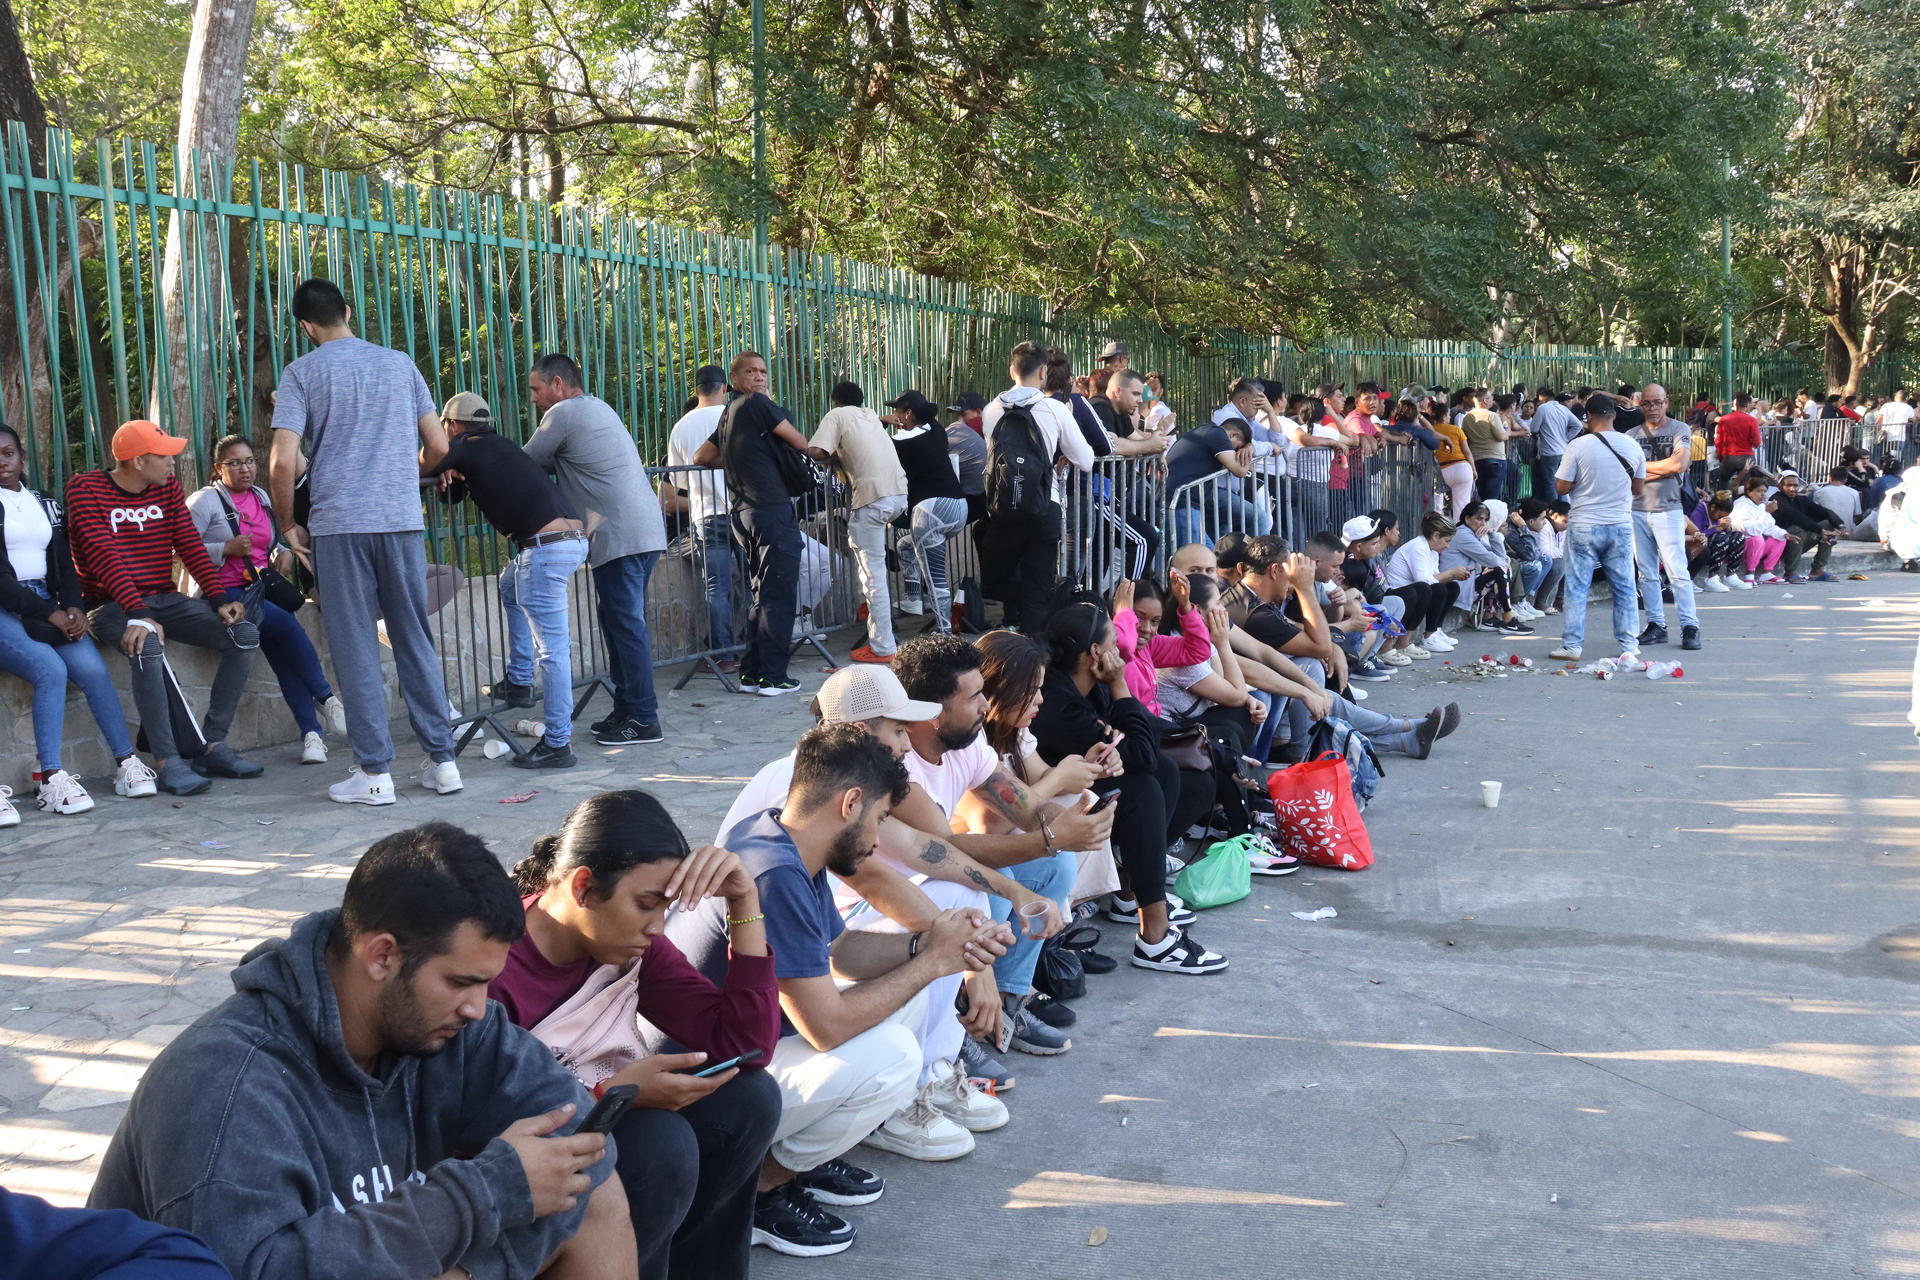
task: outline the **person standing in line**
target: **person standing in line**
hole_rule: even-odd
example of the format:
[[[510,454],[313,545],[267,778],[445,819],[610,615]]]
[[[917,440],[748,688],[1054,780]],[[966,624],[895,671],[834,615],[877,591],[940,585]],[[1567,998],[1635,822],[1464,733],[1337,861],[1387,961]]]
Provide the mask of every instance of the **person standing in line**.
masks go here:
[[[843,380],[830,392],[834,407],[819,421],[806,452],[816,460],[835,466],[851,490],[847,537],[852,547],[868,612],[866,642],[851,651],[854,662],[888,663],[896,652],[886,553],[890,524],[907,510],[908,480],[880,419],[864,405],[864,393],[858,385]],[[904,611],[919,614],[917,605]]]
[[[254,778],[263,768],[238,756],[225,741],[259,645],[257,627],[245,620],[245,603],[224,588],[198,537],[174,473],[175,459],[188,444],[148,420],[121,425],[112,438],[113,468],[74,474],[66,490],[67,532],[92,636],[103,644],[116,646],[129,658],[133,698],[155,759],[158,788],[174,795],[194,795],[209,789],[208,777]],[[195,726],[183,706],[164,656],[169,631],[175,641],[210,649],[220,655],[203,725]],[[195,599],[177,590],[172,574],[176,554],[207,598]],[[191,765],[182,755],[183,736],[206,745]]]
[[[1880,406],[1878,413],[1879,427],[1888,451],[1899,455],[1903,466],[1913,461],[1912,426],[1916,411],[1906,387],[1898,387],[1893,393],[1892,397]]]
[[[337,285],[314,278],[297,287],[292,302],[293,318],[316,348],[285,366],[275,400],[269,491],[282,538],[297,553],[311,549],[326,635],[356,763],[346,780],[328,789],[336,802],[385,806],[395,801],[390,768],[396,751],[388,727],[377,620],[383,619],[411,729],[426,755],[420,785],[443,796],[461,791],[446,690],[428,621],[424,521],[416,450],[420,448],[435,462],[449,447],[439,413],[417,367],[404,355],[367,342],[353,334],[349,309]],[[309,453],[310,530],[295,520],[294,487],[303,440]]]
[[[1078,471],[1091,471],[1095,455],[1065,405],[1042,392],[1048,365],[1047,347],[1023,340],[1010,353],[1009,375],[1013,385],[985,408],[982,419],[989,457],[987,473],[1021,481],[1000,486],[989,483],[989,513],[977,536],[984,574],[997,575],[997,588],[987,588],[1002,600],[1007,624],[1035,636],[1043,632],[1053,601],[1065,489],[1053,460],[1062,455]],[[1023,495],[1031,510],[992,510],[993,500],[1012,502],[1014,491],[1043,474],[1048,478],[1039,492]],[[1003,445],[995,434],[1010,414],[1008,445],[1021,444],[1002,464],[996,456]]]
[[[514,767],[533,769],[570,768],[577,762],[570,748],[573,710],[572,649],[568,587],[574,573],[588,557],[585,524],[522,448],[495,432],[489,407],[477,394],[462,391],[449,400],[441,416],[449,434],[449,447],[435,460],[422,449],[421,475],[439,478],[442,501],[456,504],[469,494],[487,521],[513,544],[517,552],[499,574],[498,591],[507,623],[509,653],[506,678],[493,686],[495,696],[509,698],[509,705],[532,706],[534,691],[532,684],[537,655],[544,726],[542,737],[527,753],[512,760]]]
[[[1633,520],[1642,605],[1648,622],[1638,638],[1641,645],[1668,643],[1660,570],[1664,565],[1682,625],[1682,649],[1695,650],[1702,648],[1694,582],[1690,575],[1685,537],[1687,522],[1680,495],[1682,479],[1691,466],[1692,429],[1684,422],[1667,416],[1668,392],[1658,384],[1650,384],[1641,391],[1640,407],[1647,421],[1629,434],[1644,453],[1645,484],[1635,500]]]
[[[1477,493],[1482,497],[1500,497],[1503,491],[1506,462],[1506,444],[1509,432],[1500,415],[1484,403],[1477,392],[1469,391],[1462,396],[1463,413],[1459,424],[1468,444],[1474,467]]]
[[[695,540],[700,548],[708,623],[708,649],[723,655],[734,651],[731,593],[735,551],[730,524],[730,505],[723,471],[709,468],[698,472],[680,472],[672,483],[677,498],[684,502]],[[693,458],[717,426],[728,395],[726,371],[717,365],[702,365],[694,375],[695,394],[669,433],[667,461],[671,468],[692,468]],[[725,675],[738,671],[738,662],[729,655],[715,658],[715,667]]]
[[[752,603],[748,615],[749,636],[741,658],[739,692],[775,697],[799,689],[799,682],[788,675],[803,540],[776,449],[789,448],[804,454],[808,444],[785,410],[764,393],[769,383],[767,361],[759,352],[745,351],[733,358],[728,379],[734,393],[709,440],[698,449],[692,461],[701,466],[722,465],[734,500],[731,530],[747,556]]]
[[[1569,499],[1568,540],[1569,561],[1562,644],[1549,655],[1557,659],[1577,659],[1582,655],[1588,597],[1596,565],[1604,568],[1612,595],[1613,629],[1623,657],[1638,659],[1632,500],[1643,491],[1646,469],[1645,454],[1615,433],[1616,404],[1606,392],[1596,391],[1586,400],[1587,430],[1570,442],[1555,477],[1557,492]]]
[[[947,570],[947,542],[966,527],[967,510],[960,479],[937,421],[938,407],[916,390],[910,390],[886,403],[892,411],[892,446],[906,475],[910,518],[907,554],[903,562],[903,612],[918,615],[922,605],[922,568],[926,577],[925,592],[938,632],[951,633],[951,593]]]
[[[1553,478],[1569,440],[1579,429],[1579,423],[1558,395],[1543,386],[1537,392],[1538,400],[1530,425],[1535,441],[1535,457],[1533,465],[1533,495],[1543,502],[1549,501],[1554,492]]]
[[[947,426],[948,452],[956,459],[963,495],[968,508],[967,521],[970,525],[985,516],[985,484],[984,475],[987,458],[987,449],[979,428],[985,401],[977,392],[961,392],[947,412],[963,415]]]
[[[597,744],[619,746],[662,741],[646,609],[650,577],[667,543],[664,519],[633,437],[610,404],[584,390],[579,365],[567,355],[555,353],[537,357],[529,374],[530,399],[543,417],[524,447],[526,457],[555,476],[562,503],[584,520],[600,626],[606,638],[614,705],[609,714],[589,727]]]
[[[1754,464],[1760,443],[1760,425],[1750,410],[1754,399],[1749,392],[1741,391],[1734,397],[1735,410],[1720,415],[1715,426],[1715,444],[1716,464],[1714,482],[1716,488],[1727,486],[1733,477],[1748,466]]]

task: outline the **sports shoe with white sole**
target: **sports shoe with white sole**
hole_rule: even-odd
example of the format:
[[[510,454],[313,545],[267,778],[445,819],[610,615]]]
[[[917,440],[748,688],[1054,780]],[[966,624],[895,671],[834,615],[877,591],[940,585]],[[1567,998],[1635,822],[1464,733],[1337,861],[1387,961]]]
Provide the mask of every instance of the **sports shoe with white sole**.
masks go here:
[[[346,779],[329,787],[329,796],[332,801],[347,804],[362,804],[372,806],[384,806],[396,803],[391,773],[367,774],[356,765],[351,768]]]
[[[976,1086],[997,1096],[1015,1088],[1016,1078],[1014,1073],[992,1056],[985,1044],[969,1036],[963,1040],[960,1052],[960,1061],[967,1074]]]
[[[17,825],[21,822],[21,816],[10,800],[14,790],[9,786],[0,785],[0,827],[7,827]]]
[[[337,736],[347,736],[347,724],[346,709],[337,694],[330,696],[319,705],[319,711],[325,717],[328,728]]]
[[[420,782],[423,787],[443,795],[455,793],[462,790],[464,785],[456,763],[451,760],[437,763],[430,760],[423,762]]]
[[[302,744],[301,761],[302,765],[326,763],[328,757],[328,750],[321,733],[309,731],[303,735]]]
[[[971,1153],[976,1145],[972,1133],[937,1110],[928,1098],[930,1086],[923,1086],[912,1102],[892,1115],[862,1141],[862,1145],[892,1152],[909,1158],[932,1162],[956,1159]]]
[[[154,771],[136,756],[131,756],[121,762],[115,777],[114,788],[117,795],[129,798],[146,798],[156,795],[156,777]]]
[[[1180,974],[1209,974],[1224,971],[1228,966],[1228,960],[1219,954],[1210,952],[1184,932],[1171,929],[1159,943],[1150,944],[1136,936],[1130,962],[1136,967]]]
[[[1703,589],[1710,592],[1725,593],[1731,590],[1718,575],[1710,575],[1703,584]]]
[[[838,1215],[826,1210],[792,1180],[773,1189],[755,1194],[751,1245],[768,1247],[779,1253],[799,1257],[818,1257],[841,1253],[851,1247],[855,1238],[854,1227]]]
[[[94,801],[76,777],[63,770],[58,770],[39,783],[36,795],[36,803],[40,809],[64,815],[80,814],[94,808]]]
[[[954,1123],[973,1133],[988,1132],[1004,1127],[1011,1119],[1006,1105],[973,1085],[959,1061],[953,1060],[935,1065],[936,1078],[927,1085],[926,1097],[932,1107]]]
[[[1564,643],[1549,652],[1549,658],[1564,660],[1578,660],[1582,654],[1581,646],[1571,646]]]
[[[792,1182],[819,1204],[834,1206],[857,1206],[875,1202],[884,1195],[885,1183],[880,1176],[840,1158],[835,1158],[795,1176]]]
[[[1055,1056],[1072,1048],[1071,1039],[1061,1030],[1042,1021],[1026,1007],[1026,997],[1003,994],[1002,1050],[1011,1049],[1037,1056]]]
[[[1139,918],[1137,901],[1129,895],[1115,893],[1107,912],[1108,918],[1118,923],[1137,925]],[[1169,891],[1165,898],[1170,924],[1177,928],[1190,923],[1196,918],[1195,913],[1186,907],[1183,900]]]

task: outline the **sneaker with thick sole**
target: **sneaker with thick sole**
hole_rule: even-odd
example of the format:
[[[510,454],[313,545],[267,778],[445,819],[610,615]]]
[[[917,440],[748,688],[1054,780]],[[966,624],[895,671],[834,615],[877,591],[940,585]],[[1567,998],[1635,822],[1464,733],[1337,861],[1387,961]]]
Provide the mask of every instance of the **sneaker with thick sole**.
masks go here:
[[[514,767],[524,769],[563,769],[575,767],[577,760],[569,744],[553,745],[543,735],[525,754],[517,756],[510,762]]]
[[[157,788],[171,794],[181,796],[198,795],[210,789],[211,781],[194,770],[185,760],[175,757],[162,762],[156,776]]]
[[[80,814],[94,808],[94,801],[77,778],[64,770],[57,770],[37,785],[36,802],[40,809],[64,815]]]
[[[881,1199],[886,1185],[880,1176],[840,1158],[835,1158],[795,1176],[793,1183],[818,1203],[833,1206],[857,1206],[872,1203]]]
[[[1746,577],[1732,577],[1725,580],[1730,587],[1739,590],[1754,590],[1755,584],[1751,576]]]
[[[1702,649],[1699,626],[1683,626],[1682,650],[1695,651]]]
[[[1003,994],[1002,1051],[1010,1049],[1037,1056],[1051,1056],[1066,1052],[1071,1048],[1071,1039],[1062,1031],[1042,1022],[1024,1008],[1025,998]]]
[[[1077,1024],[1077,1014],[1071,1006],[1044,993],[1034,992],[1027,997],[1027,1011],[1046,1025],[1063,1029]]]
[[[883,655],[876,652],[868,645],[862,644],[851,651],[850,658],[853,662],[872,664],[889,664],[893,659],[894,654],[887,654]]]
[[[1669,644],[1670,640],[1669,633],[1663,624],[1649,622],[1637,638],[1641,646]]]
[[[1135,967],[1182,974],[1210,974],[1224,971],[1229,963],[1225,957],[1209,951],[1183,931],[1171,930],[1159,943],[1150,944],[1139,938],[1134,941],[1131,963]]]
[[[1135,925],[1139,923],[1138,905],[1135,899],[1127,895],[1116,893],[1107,911],[1108,918],[1118,923]],[[1175,895],[1169,892],[1166,897],[1170,924],[1178,928],[1190,923],[1196,918],[1195,913],[1185,907],[1184,902]]]
[[[916,617],[923,616],[926,611],[922,600],[902,598],[897,604],[897,611],[903,615]]]
[[[155,796],[156,791],[156,776],[153,770],[136,756],[130,756],[119,764],[114,783],[116,795],[129,798],[143,798]]]
[[[735,692],[744,695],[757,696],[764,678],[757,675],[736,675],[735,680]]]
[[[301,761],[302,765],[327,763],[328,750],[321,733],[310,731],[303,734],[302,742]]]
[[[1535,634],[1534,628],[1516,619],[1498,623],[1494,628],[1499,634],[1514,636],[1529,636]]]
[[[923,1087],[910,1104],[896,1112],[862,1140],[862,1144],[917,1160],[935,1162],[956,1159],[971,1153],[976,1145],[971,1133],[935,1109],[927,1097],[928,1087]]]
[[[1429,633],[1420,646],[1431,652],[1448,652],[1457,648],[1458,642],[1443,632],[1436,631]]]
[[[423,787],[443,795],[456,793],[463,789],[463,783],[456,763],[451,760],[437,763],[430,760],[423,762],[420,783]]]
[[[327,728],[336,736],[343,737],[347,735],[347,716],[344,704],[337,694],[329,696],[318,704],[318,710],[325,720]]]
[[[1730,590],[1725,581],[1717,576],[1710,575],[1703,584],[1703,589],[1710,592],[1725,593]]]
[[[762,696],[769,697],[778,696],[797,691],[800,687],[799,681],[791,677],[776,679],[762,676],[753,691]]]
[[[1549,658],[1564,660],[1578,660],[1582,654],[1582,649],[1577,646],[1571,646],[1564,644],[1549,652]]]
[[[935,1065],[936,1077],[926,1088],[925,1095],[932,1107],[954,1123],[972,1133],[990,1132],[1004,1127],[1011,1119],[1006,1105],[995,1097],[973,1086],[960,1062],[954,1060]]]
[[[329,798],[338,803],[384,806],[396,803],[391,773],[367,774],[356,765],[350,770],[346,779],[329,787]]]
[[[753,1212],[752,1245],[768,1247],[779,1253],[800,1257],[819,1257],[842,1253],[854,1244],[855,1232],[851,1224],[821,1206],[793,1180],[769,1191],[757,1193]]]
[[[250,779],[260,777],[264,772],[263,766],[238,756],[228,743],[223,741],[209,746],[206,751],[192,761],[191,767],[198,773],[204,776],[234,779]]]
[[[993,1056],[988,1046],[970,1036],[963,1040],[960,1052],[960,1060],[970,1079],[997,1096],[1015,1088],[1016,1075]]]
[[[659,723],[647,724],[631,718],[595,731],[593,735],[595,742],[600,745],[616,746],[664,742],[664,734]]]
[[[534,703],[534,691],[531,685],[519,683],[504,677],[483,688],[482,692],[496,701],[513,708],[531,707]]]

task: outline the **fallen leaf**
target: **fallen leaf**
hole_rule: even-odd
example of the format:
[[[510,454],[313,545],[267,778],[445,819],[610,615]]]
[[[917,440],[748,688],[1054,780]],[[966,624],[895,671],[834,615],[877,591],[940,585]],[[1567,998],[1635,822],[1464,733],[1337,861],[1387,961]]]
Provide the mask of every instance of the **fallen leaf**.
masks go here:
[[[1108,1238],[1108,1229],[1104,1226],[1095,1226],[1090,1233],[1087,1244],[1091,1247],[1097,1247],[1104,1244]]]

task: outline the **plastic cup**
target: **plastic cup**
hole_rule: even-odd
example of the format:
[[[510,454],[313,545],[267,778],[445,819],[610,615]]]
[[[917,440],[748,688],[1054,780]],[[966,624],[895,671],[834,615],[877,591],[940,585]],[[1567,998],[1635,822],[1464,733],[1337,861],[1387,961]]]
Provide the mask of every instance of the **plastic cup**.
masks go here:
[[[1026,903],[1018,910],[1023,932],[1027,938],[1040,938],[1046,929],[1047,903],[1043,901]]]
[[[510,753],[511,749],[506,743],[496,740],[488,739],[483,748],[483,753],[487,759],[497,759]]]
[[[1483,780],[1481,784],[1483,805],[1490,809],[1498,807],[1502,786],[1501,781]]]

